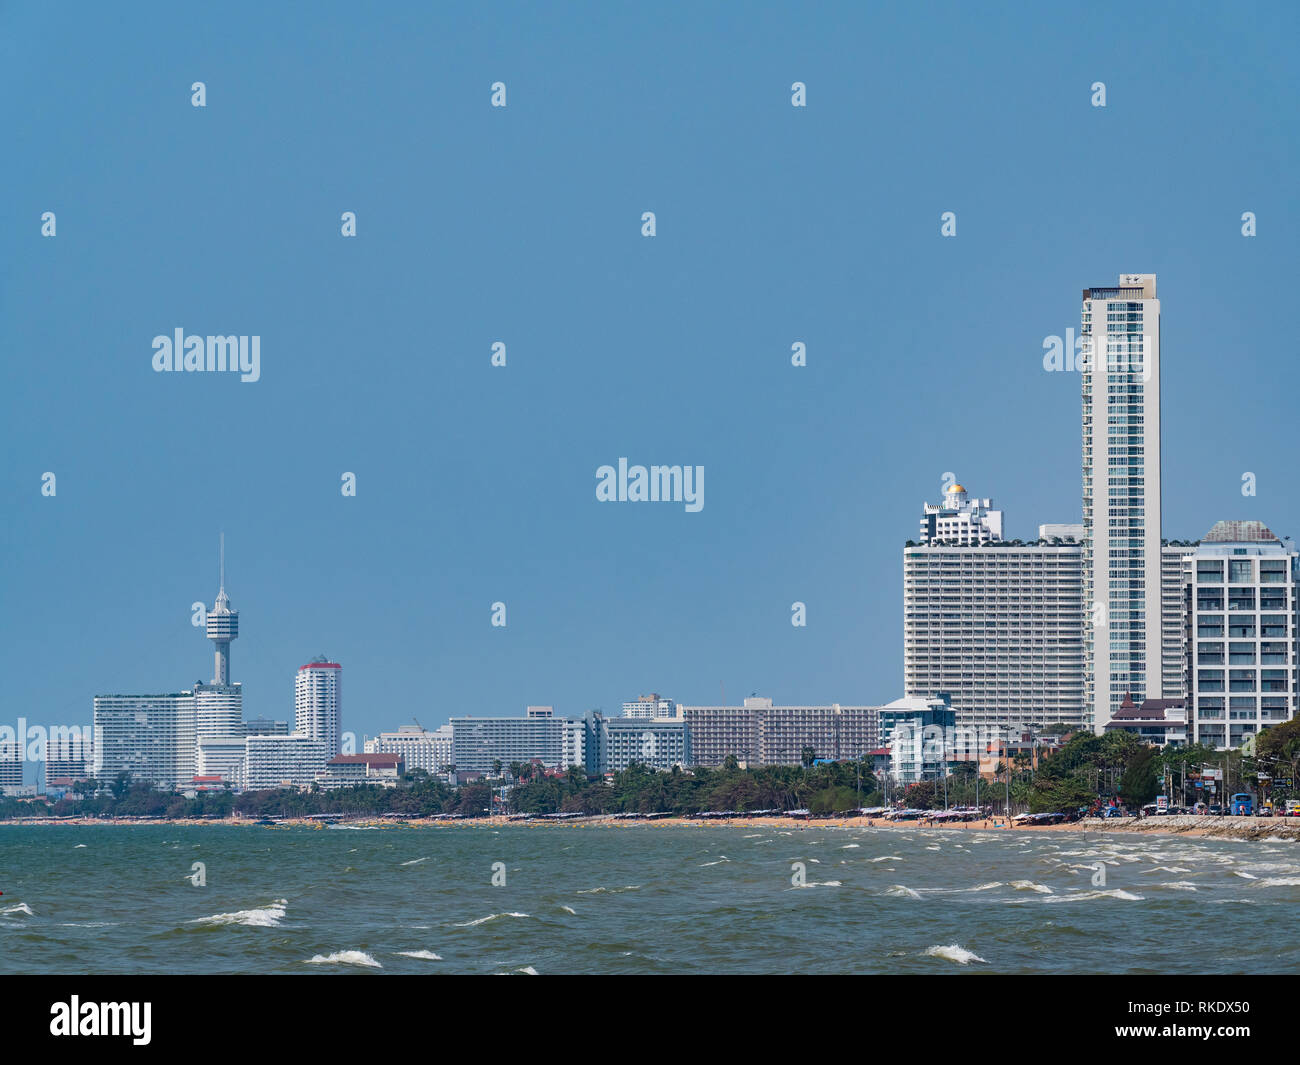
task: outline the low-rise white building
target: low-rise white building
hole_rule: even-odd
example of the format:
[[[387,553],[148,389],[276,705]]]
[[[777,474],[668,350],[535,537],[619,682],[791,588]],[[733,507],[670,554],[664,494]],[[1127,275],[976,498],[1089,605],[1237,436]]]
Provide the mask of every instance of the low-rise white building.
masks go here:
[[[386,787],[395,787],[406,770],[402,754],[378,753],[364,753],[351,755],[338,755],[328,761],[325,772],[320,782],[323,787],[332,788],[369,784],[376,784]]]
[[[198,740],[196,777],[218,778],[233,788],[241,788],[245,786],[247,763],[247,738],[221,737],[203,737]]]

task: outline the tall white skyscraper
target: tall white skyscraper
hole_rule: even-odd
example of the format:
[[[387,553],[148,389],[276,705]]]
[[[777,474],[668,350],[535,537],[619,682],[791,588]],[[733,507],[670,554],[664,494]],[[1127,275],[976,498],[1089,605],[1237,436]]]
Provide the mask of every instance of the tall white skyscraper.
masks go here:
[[[1100,734],[1128,694],[1135,703],[1162,695],[1161,542],[1160,308],[1154,274],[1123,274],[1117,286],[1083,289],[1081,323],[1083,544],[1088,713],[1093,730]]]
[[[298,669],[295,685],[295,732],[323,742],[327,759],[340,753],[341,683],[341,665],[330,661],[324,656],[319,656]]]

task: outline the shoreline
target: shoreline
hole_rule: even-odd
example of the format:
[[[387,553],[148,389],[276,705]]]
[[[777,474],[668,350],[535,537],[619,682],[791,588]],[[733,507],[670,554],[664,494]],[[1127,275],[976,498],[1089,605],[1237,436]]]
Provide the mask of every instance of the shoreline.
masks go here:
[[[1300,841],[1300,818],[1219,817],[1180,815],[1132,819],[1090,819],[1053,825],[1014,825],[999,817],[970,822],[928,823],[923,820],[893,821],[877,818],[837,818],[813,819],[786,817],[740,818],[633,818],[597,815],[561,821],[537,820],[512,820],[502,817],[464,819],[422,818],[407,820],[364,818],[326,823],[308,818],[284,818],[264,827],[269,830],[308,827],[318,830],[336,829],[453,828],[495,828],[519,826],[534,828],[601,827],[673,828],[742,827],[787,830],[834,829],[913,830],[959,832],[1093,833],[1097,834],[1130,833],[1242,840]],[[34,818],[0,820],[0,826],[132,827],[189,827],[204,826],[257,827],[262,819],[215,819]]]

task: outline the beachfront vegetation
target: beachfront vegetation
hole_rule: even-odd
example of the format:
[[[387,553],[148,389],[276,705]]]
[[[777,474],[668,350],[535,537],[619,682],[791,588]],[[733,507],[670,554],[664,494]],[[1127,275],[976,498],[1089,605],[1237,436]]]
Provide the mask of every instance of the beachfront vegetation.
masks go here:
[[[514,766],[508,808],[513,813],[673,813],[808,809],[814,813],[844,812],[881,798],[868,766],[846,763],[744,770],[733,765],[727,768],[661,772],[635,764],[611,779],[591,778],[578,766],[559,776],[546,776],[532,767]],[[82,785],[86,797],[54,802],[7,800],[0,802],[0,818],[43,816],[106,818],[207,819],[237,816],[256,818],[290,818],[321,814],[485,817],[495,789],[504,780],[480,781],[454,788],[420,770],[408,774],[397,788],[361,785],[334,789],[247,791],[235,795],[227,790],[199,792],[190,798],[133,781],[124,773],[111,781],[92,781]]]

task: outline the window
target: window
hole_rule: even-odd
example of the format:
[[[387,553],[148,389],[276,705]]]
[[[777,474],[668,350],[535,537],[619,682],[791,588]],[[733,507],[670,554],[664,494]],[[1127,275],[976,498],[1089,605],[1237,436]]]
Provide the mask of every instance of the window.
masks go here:
[[[1229,690],[1239,692],[1251,692],[1256,691],[1256,682],[1255,669],[1231,669],[1229,673]]]
[[[1244,584],[1253,583],[1253,559],[1229,559],[1229,584]]]
[[[1197,686],[1200,691],[1213,692],[1224,692],[1223,670],[1202,669],[1197,672]]]

